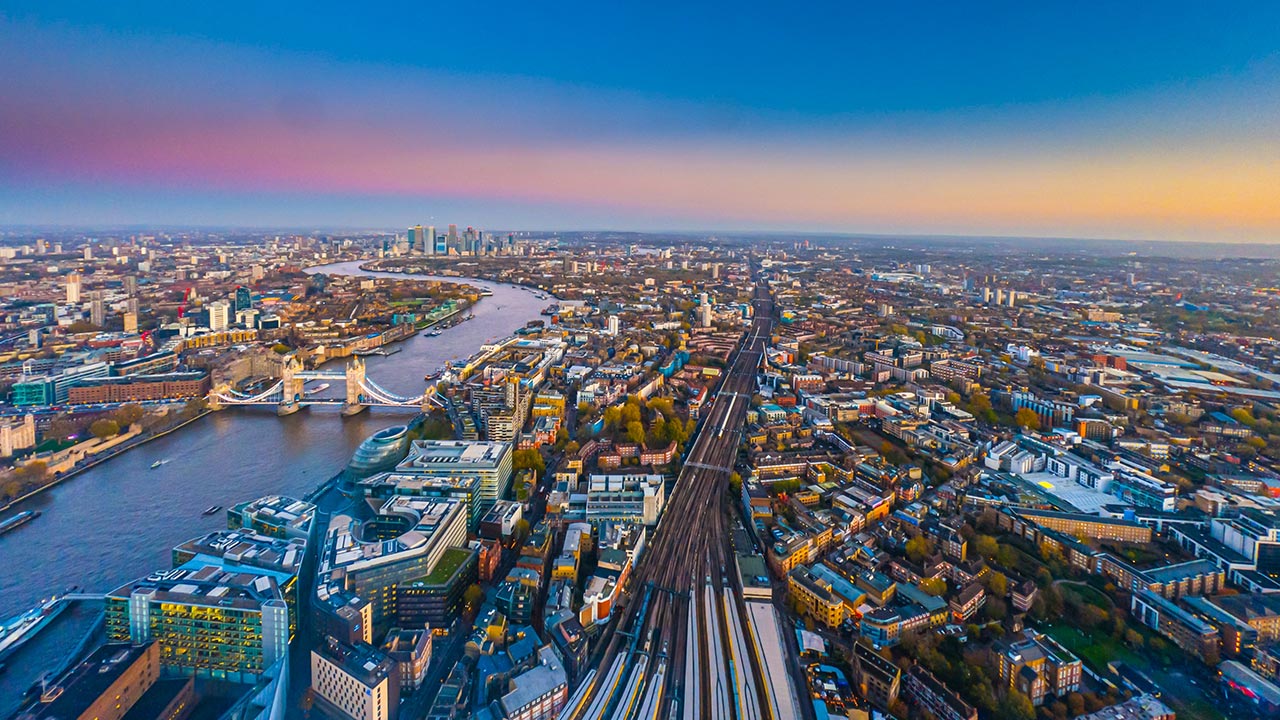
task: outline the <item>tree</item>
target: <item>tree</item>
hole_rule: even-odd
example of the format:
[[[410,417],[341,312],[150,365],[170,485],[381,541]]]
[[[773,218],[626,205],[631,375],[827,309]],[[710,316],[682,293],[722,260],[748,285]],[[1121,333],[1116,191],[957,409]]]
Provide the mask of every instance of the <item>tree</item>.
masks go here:
[[[945,594],[947,587],[946,581],[938,577],[924,579],[920,582],[919,586],[922,591],[932,596],[936,597]]]
[[[626,435],[629,442],[639,444],[644,442],[646,435],[643,425],[638,420],[627,423],[626,428]]]
[[[998,597],[988,597],[984,604],[983,608],[987,618],[994,621],[1002,621],[1007,615],[1008,611],[1008,607],[1004,601]]]
[[[998,551],[999,545],[995,538],[989,535],[983,535],[979,534],[974,542],[974,551],[984,558],[989,559],[994,557]]]
[[[667,442],[667,423],[665,417],[660,413],[650,426],[649,432],[649,436],[655,446]]]
[[[913,538],[906,543],[905,549],[908,559],[915,563],[919,563],[932,554],[932,545],[928,539],[924,535],[920,535]]]
[[[531,528],[529,521],[526,519],[522,518],[517,521],[513,529],[514,536],[517,540],[522,541],[529,535]]]
[[[119,407],[112,418],[122,427],[128,426],[137,422],[145,416],[146,412],[144,408],[140,405],[135,403],[129,403]]]
[[[545,472],[545,461],[541,453],[536,449],[523,449],[521,450],[516,450],[513,455],[513,469],[517,471],[531,469],[535,471],[536,476],[540,477]]]
[[[1141,649],[1144,644],[1144,640],[1142,634],[1131,628],[1125,631],[1124,636],[1124,640],[1126,644],[1135,649]]]
[[[999,703],[998,716],[1003,720],[1035,720],[1036,714],[1035,707],[1030,699],[1024,694],[1016,690],[1010,690],[1004,699]]]
[[[1242,407],[1233,409],[1230,413],[1230,416],[1238,422],[1247,426],[1253,426],[1257,421],[1249,409]]]
[[[1002,573],[993,571],[984,576],[984,585],[989,593],[996,597],[1003,597],[1007,594],[1008,588],[1008,581],[1006,576]]]
[[[1015,415],[1015,423],[1021,428],[1033,430],[1038,430],[1040,426],[1040,420],[1038,414],[1033,410],[1029,408],[1020,408]]]
[[[736,472],[731,472],[729,480],[729,488],[735,497],[740,494],[742,485],[742,478],[740,474]]]
[[[472,615],[478,612],[485,596],[483,589],[477,584],[473,583],[464,590],[463,599],[465,611],[468,615]]]
[[[92,423],[90,427],[90,431],[97,439],[103,439],[117,435],[120,431],[120,426],[115,420],[101,419]]]

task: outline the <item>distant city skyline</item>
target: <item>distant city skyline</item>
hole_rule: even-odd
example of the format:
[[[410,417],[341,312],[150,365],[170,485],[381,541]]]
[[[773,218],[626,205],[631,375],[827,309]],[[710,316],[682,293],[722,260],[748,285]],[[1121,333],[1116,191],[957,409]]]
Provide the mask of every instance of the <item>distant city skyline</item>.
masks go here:
[[[878,6],[791,10],[748,4],[735,8],[625,9],[582,6],[420,7],[392,13],[375,8],[328,13],[281,5],[270,10],[179,9],[157,3],[110,6],[13,2],[0,12],[0,74],[6,81],[0,109],[0,224],[396,227],[461,220],[482,227],[673,231],[715,230],[881,234],[1071,237],[1216,242],[1280,242],[1280,53],[1274,41],[1280,6],[1256,5],[1230,12],[1189,3],[1084,10],[1068,3],[981,10],[944,4],[908,11]]]

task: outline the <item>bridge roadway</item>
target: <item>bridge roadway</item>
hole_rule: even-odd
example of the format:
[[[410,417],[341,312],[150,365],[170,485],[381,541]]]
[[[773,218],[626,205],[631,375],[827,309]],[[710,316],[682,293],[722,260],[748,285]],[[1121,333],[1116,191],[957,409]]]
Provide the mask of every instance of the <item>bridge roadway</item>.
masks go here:
[[[747,720],[768,717],[769,707],[761,659],[751,650],[754,644],[743,635],[741,582],[729,546],[724,499],[757,376],[773,328],[775,307],[765,285],[755,288],[754,321],[734,355],[700,427],[664,513],[630,579],[627,598],[600,638],[592,668],[559,716],[564,719],[706,718]]]

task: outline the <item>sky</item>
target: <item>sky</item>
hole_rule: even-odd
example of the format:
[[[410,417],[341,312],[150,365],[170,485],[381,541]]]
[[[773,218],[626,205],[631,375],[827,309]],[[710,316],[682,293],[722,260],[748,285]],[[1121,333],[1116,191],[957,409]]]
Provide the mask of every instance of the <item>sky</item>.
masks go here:
[[[1280,3],[996,2],[680,3],[522,2],[381,4],[295,3],[62,2],[7,0],[0,6],[0,224],[148,224],[398,228],[421,223],[511,229],[728,230],[1073,237],[1280,243]]]

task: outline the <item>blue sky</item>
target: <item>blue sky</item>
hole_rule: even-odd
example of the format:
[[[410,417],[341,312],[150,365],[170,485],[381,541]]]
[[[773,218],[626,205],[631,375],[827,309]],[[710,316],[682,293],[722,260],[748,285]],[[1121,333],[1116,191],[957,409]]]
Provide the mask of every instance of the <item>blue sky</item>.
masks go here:
[[[308,224],[320,206],[336,223],[397,226],[462,211],[468,224],[548,227],[812,229],[864,232],[1091,235],[1169,239],[1280,241],[1280,211],[1267,211],[1280,130],[1280,3],[817,3],[782,9],[779,4],[423,3],[404,8],[311,4],[49,3],[10,1],[0,14],[0,68],[13,85],[0,120],[9,131],[0,154],[0,222],[210,221]],[[437,168],[407,179],[413,167]]]

